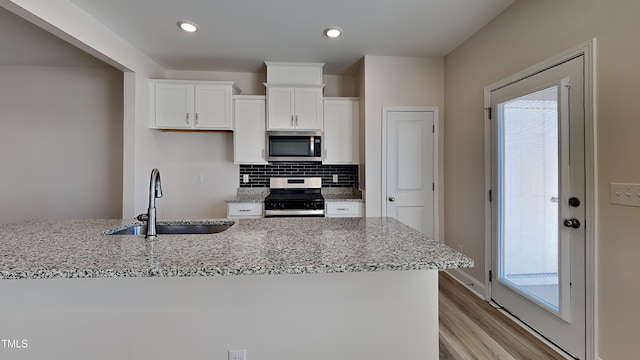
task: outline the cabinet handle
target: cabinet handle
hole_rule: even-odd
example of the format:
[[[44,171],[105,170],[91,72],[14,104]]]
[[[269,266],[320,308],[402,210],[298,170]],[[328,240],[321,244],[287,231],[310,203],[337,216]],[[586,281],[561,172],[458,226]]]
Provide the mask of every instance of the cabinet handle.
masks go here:
[[[291,118],[291,126],[294,126],[294,116],[292,113]]]
[[[324,149],[324,158],[322,159],[326,160],[327,158],[327,149]]]
[[[298,126],[298,115],[295,115],[295,125]]]
[[[189,124],[190,124],[189,115],[189,113],[186,113],[186,123]]]
[[[199,123],[199,113],[195,113],[195,124],[198,125]]]
[[[239,209],[239,212],[249,212],[252,210],[248,209]]]
[[[263,161],[265,158],[265,149],[262,149],[262,156],[261,154]]]
[[[341,211],[345,211],[349,209],[347,208],[337,208],[336,210]]]

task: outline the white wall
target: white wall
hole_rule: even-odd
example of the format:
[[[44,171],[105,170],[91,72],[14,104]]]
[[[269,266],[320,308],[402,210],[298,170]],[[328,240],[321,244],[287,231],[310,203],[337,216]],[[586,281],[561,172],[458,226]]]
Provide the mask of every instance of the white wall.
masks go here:
[[[150,359],[165,360],[185,359],[196,360],[227,359],[228,349],[247,349],[247,359],[286,360],[366,359],[371,360],[410,359],[438,360],[437,270],[358,273],[236,276],[212,277],[156,278],[55,279],[14,281],[6,280],[0,282],[0,312],[2,339],[27,340],[27,348],[19,349],[0,348],[0,359],[47,359],[56,360],[79,359]]]
[[[381,216],[381,200],[382,118],[382,107],[387,106],[434,106],[440,109],[441,123],[444,104],[444,63],[443,58],[392,57],[388,56],[364,56],[364,90],[366,94],[365,115],[365,140],[366,212],[367,216]],[[445,173],[440,169],[439,174]],[[444,183],[440,178],[440,185]],[[444,228],[441,223],[440,229]]]
[[[484,187],[483,90],[486,86],[592,38],[597,37],[597,102],[598,136],[597,143],[599,204],[597,261],[599,269],[597,276],[599,311],[599,356],[604,360],[636,358],[638,350],[640,314],[637,310],[640,288],[635,264],[640,253],[640,208],[613,205],[609,203],[609,182],[640,183],[640,152],[638,110],[638,99],[640,79],[640,49],[637,45],[637,35],[640,31],[640,2],[623,0],[568,0],[564,1],[540,0],[532,1],[522,0],[516,2],[477,34],[445,58],[446,90],[445,143],[445,166],[447,185],[445,197],[446,241],[451,247],[462,243],[466,254],[475,260],[475,267],[466,271],[477,279],[484,279],[484,221]],[[461,217],[466,226],[459,226]]]
[[[107,67],[99,68],[17,66],[0,66],[0,184],[0,224],[30,218],[120,218],[122,210],[122,87],[123,83],[122,72]]]

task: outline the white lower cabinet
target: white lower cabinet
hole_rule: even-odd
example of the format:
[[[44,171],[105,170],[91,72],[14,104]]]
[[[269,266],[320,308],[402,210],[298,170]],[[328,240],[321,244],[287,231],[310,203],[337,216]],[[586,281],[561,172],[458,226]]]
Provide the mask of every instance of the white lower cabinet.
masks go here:
[[[227,203],[227,218],[263,218],[263,203]]]
[[[234,135],[234,162],[237,164],[267,164],[266,157],[265,109],[265,96],[234,96],[234,116],[235,120]]]
[[[325,202],[325,217],[363,217],[363,202],[357,201],[348,202]]]

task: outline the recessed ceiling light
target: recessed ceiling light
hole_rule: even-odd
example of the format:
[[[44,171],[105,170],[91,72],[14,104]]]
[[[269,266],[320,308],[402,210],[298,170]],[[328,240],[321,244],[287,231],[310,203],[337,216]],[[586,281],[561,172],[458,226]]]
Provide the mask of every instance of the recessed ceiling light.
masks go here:
[[[192,22],[188,21],[180,21],[176,24],[183,30],[187,32],[196,32],[198,29],[198,25]]]
[[[339,37],[342,34],[343,30],[339,27],[333,26],[324,30],[324,34],[328,37],[333,38]]]

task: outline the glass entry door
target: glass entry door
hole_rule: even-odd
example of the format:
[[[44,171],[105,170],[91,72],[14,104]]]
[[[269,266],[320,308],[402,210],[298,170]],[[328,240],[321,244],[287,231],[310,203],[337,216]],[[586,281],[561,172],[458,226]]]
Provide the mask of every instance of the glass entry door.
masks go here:
[[[583,58],[579,57],[491,92],[491,107],[494,113],[492,121],[492,186],[494,195],[492,202],[492,269],[491,296],[492,300],[577,358],[583,358],[585,353],[585,266],[584,197],[585,187],[584,164],[584,93]]]

